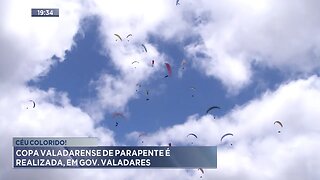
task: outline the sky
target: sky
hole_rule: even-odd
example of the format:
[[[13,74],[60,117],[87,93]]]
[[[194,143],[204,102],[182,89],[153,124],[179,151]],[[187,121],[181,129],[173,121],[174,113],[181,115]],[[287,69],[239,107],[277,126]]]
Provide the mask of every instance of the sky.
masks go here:
[[[260,179],[264,180],[283,179],[319,179],[320,156],[319,152],[320,118],[320,36],[318,32],[320,21],[319,2],[315,0],[304,1],[246,0],[218,0],[180,1],[178,6],[175,0],[152,1],[142,0],[133,1],[127,0],[114,1],[82,0],[26,0],[0,1],[0,91],[0,110],[0,134],[2,138],[0,149],[0,179],[43,179],[43,175],[50,179],[140,179],[200,179],[201,173],[195,169],[114,169],[75,170],[67,169],[32,169],[20,170],[12,169],[12,136],[91,136],[98,137],[100,145],[174,145],[190,145],[187,134],[194,133],[199,137],[193,144],[218,146],[218,168],[213,170],[206,169],[202,179]],[[59,8],[60,17],[30,17],[30,8]],[[220,137],[226,133],[233,133],[234,137],[229,137],[221,144]],[[168,73],[164,63],[169,63],[172,69],[172,75],[165,78]],[[222,107],[206,114],[207,109],[212,106]],[[25,108],[31,105],[29,99],[36,102],[36,108]],[[283,127],[278,126],[274,121],[282,121]],[[141,144],[141,132],[146,134]],[[113,115],[120,112],[124,117]],[[121,35],[123,41],[113,34]],[[141,45],[147,47],[147,53]]]

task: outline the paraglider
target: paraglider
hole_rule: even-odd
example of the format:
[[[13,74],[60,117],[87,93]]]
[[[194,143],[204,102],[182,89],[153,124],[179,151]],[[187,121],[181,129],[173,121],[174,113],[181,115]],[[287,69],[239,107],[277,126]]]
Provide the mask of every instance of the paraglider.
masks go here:
[[[145,45],[143,44],[140,45],[144,48],[145,52],[147,52],[147,49]]]
[[[138,63],[139,65],[139,62],[137,61],[133,61],[132,64]],[[135,67],[136,69],[136,66]]]
[[[136,86],[137,87],[136,91],[137,93],[140,87],[141,89],[141,84],[137,83]]]
[[[28,109],[29,109],[29,107],[35,108],[36,104],[35,101],[31,100],[28,101],[32,103],[30,105],[25,108]]]
[[[204,170],[202,168],[198,168],[198,171],[201,171],[202,175],[204,175]],[[199,177],[202,178],[202,176]]]
[[[142,138],[144,136],[146,136],[146,133],[140,133],[138,137],[141,138],[141,142],[143,145],[144,142]]]
[[[220,140],[222,142],[223,139],[228,136],[233,136],[233,134],[231,133],[227,133],[223,135]],[[232,144],[231,145],[232,147]]]
[[[146,97],[147,95],[146,101],[147,101],[151,100],[148,98],[149,92],[149,90],[146,90]]]
[[[132,34],[128,34],[126,37],[127,41],[129,41],[129,39],[128,39],[131,35],[132,37]]]
[[[283,125],[280,121],[275,121],[274,124],[279,124],[281,127],[282,129]],[[278,132],[279,133],[281,133],[280,129]]]
[[[154,65],[155,61],[153,59],[151,62],[151,66],[154,67]]]
[[[121,42],[122,40],[122,39],[120,35],[116,34],[113,34],[120,39]],[[117,41],[117,40],[116,39],[116,41]]]
[[[123,113],[119,112],[114,112],[112,115],[113,118],[123,118],[124,120],[125,117]],[[115,124],[116,128],[119,124],[118,121],[116,121],[116,126]]]
[[[206,112],[208,114],[211,110],[215,109],[219,109],[221,108],[217,106],[213,106],[209,108]]]
[[[169,63],[165,63],[168,74],[165,76],[167,77],[172,75],[172,71],[171,67]]]
[[[181,63],[181,66],[184,71],[185,67],[185,66],[187,62],[185,61],[187,60],[183,60]]]
[[[208,108],[206,112],[207,115],[211,110],[216,109],[221,109],[221,108],[217,106],[213,106],[209,108]],[[215,120],[215,115],[214,118]]]
[[[191,137],[197,138],[199,137],[197,135],[193,133],[189,133],[187,136],[188,140],[190,136]],[[191,144],[193,144],[193,141],[191,141]],[[191,138],[191,139],[192,139],[193,138]]]
[[[187,135],[187,137],[190,136],[195,136],[193,137],[198,138],[196,134],[192,133],[191,133]]]
[[[124,114],[120,112],[114,112],[112,115],[113,118],[118,118],[116,117],[125,118]]]
[[[196,91],[196,88],[194,87],[190,87],[190,90],[195,91]],[[192,93],[192,97],[194,97],[194,93]]]

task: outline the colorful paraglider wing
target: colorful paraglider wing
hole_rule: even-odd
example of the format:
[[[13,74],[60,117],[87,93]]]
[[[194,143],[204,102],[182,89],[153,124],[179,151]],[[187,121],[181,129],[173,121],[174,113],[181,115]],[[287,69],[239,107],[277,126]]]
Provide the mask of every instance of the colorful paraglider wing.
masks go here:
[[[222,142],[223,139],[227,136],[233,136],[233,134],[231,133],[227,133],[222,136],[220,141]]]
[[[147,49],[145,45],[143,44],[140,45],[144,48],[145,52],[147,52]]]
[[[169,63],[165,63],[168,74],[168,76],[171,76],[172,75],[172,71],[171,67]]]
[[[207,114],[213,109],[219,109],[221,108],[217,106],[213,106],[209,108],[206,112]]]
[[[119,41],[122,41],[122,37],[121,39],[120,35],[116,34],[113,34],[121,40]]]

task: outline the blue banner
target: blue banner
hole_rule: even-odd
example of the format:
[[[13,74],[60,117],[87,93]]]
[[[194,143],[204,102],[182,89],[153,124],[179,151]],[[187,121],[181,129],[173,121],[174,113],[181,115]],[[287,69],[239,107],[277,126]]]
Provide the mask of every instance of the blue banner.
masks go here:
[[[138,146],[105,146],[83,147],[61,147],[57,146],[51,147],[38,147],[40,146],[32,147],[28,146],[24,147],[18,146],[13,146],[13,167],[16,168],[26,167],[30,168],[34,167],[41,168],[217,168],[217,150],[216,146]]]

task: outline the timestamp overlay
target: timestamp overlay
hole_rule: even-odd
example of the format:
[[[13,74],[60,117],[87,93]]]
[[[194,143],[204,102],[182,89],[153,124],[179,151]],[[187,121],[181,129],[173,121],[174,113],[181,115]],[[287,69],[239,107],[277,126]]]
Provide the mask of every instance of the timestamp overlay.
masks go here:
[[[59,8],[32,8],[31,11],[31,17],[59,17]]]

